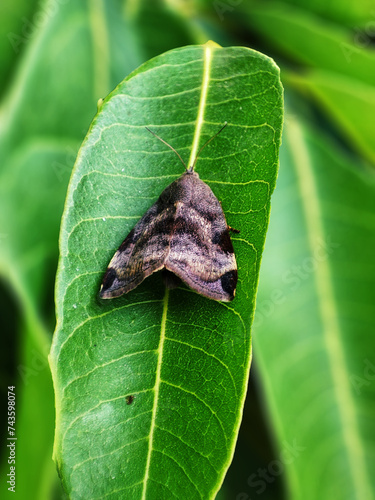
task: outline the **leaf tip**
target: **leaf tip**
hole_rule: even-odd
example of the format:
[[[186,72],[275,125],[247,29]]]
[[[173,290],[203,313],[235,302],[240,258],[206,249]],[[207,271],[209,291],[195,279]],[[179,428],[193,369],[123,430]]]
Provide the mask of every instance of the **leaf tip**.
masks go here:
[[[215,42],[211,40],[208,40],[204,45],[204,47],[211,48],[221,48],[221,46]]]

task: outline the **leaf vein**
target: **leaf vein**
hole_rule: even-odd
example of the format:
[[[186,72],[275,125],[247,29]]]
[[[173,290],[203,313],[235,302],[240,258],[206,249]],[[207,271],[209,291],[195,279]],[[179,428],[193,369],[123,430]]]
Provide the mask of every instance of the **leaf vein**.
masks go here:
[[[62,343],[61,342],[60,347],[56,355],[56,361],[58,362],[61,352],[66,343],[70,340],[77,331],[78,330],[87,323],[94,320],[101,318],[113,313],[114,309],[95,316],[91,316],[87,318],[75,327]],[[145,301],[126,304],[123,306],[116,308],[115,310],[118,311],[128,308],[141,305],[153,303],[160,303],[163,301],[154,299],[156,300],[149,300]]]
[[[232,382],[236,397],[237,397],[237,388],[232,374],[227,365],[221,360],[216,356],[213,354],[209,353],[203,349],[197,346],[195,346],[186,342],[168,337],[166,337],[166,340],[188,346],[192,349],[195,349],[203,353],[207,356],[214,359],[225,368]],[[194,325],[190,325],[194,327],[196,326]]]
[[[207,407],[210,412],[217,421],[218,422],[223,434],[225,441],[228,442],[228,438],[224,429],[223,425],[221,421],[214,410],[201,398],[194,392],[172,383],[166,380],[162,379],[161,378],[161,382],[171,387],[173,387],[193,396],[199,401],[206,407]]]
[[[120,399],[124,399],[128,394],[128,393],[107,400],[103,400],[98,403],[86,411],[76,416],[69,424],[62,435],[61,440],[62,446],[63,448],[63,443],[68,432],[73,426],[77,421],[83,418],[91,413],[104,404],[109,403],[116,401]],[[135,395],[143,393],[151,392],[153,389],[149,388],[141,391],[134,392]],[[122,423],[126,423],[131,420],[136,418],[144,414],[145,412],[131,417]]]
[[[156,352],[155,348],[150,350],[146,350],[134,352],[135,353],[126,354],[120,357],[112,359],[109,361],[105,363],[98,365],[97,365],[92,369],[84,374],[74,378],[67,383],[68,384],[64,386],[63,391],[63,395],[68,388],[68,387],[77,382],[87,377],[96,371],[102,368],[106,367],[110,365],[118,362],[124,359],[136,356],[141,354],[148,353]]]
[[[156,427],[160,430],[165,432],[171,435],[177,439],[183,444],[199,455],[208,462],[209,466],[214,470],[217,475],[220,471],[217,470],[213,465],[209,459],[209,456],[204,454],[196,449],[190,444],[182,439],[182,437],[175,434],[168,429],[167,429],[156,424]]]
[[[154,451],[161,454],[165,456],[171,460],[181,469],[188,480],[192,485],[197,492],[200,498],[202,498],[197,486],[190,477],[189,475],[181,464],[174,458],[163,450],[154,449]],[[162,483],[164,487],[168,486],[164,483]],[[158,482],[153,479],[155,482]]]

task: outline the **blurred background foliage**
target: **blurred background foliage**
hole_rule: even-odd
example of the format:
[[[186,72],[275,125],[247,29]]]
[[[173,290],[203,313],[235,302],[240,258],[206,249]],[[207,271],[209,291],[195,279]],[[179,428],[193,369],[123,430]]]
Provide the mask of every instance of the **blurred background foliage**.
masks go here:
[[[96,103],[142,62],[169,49],[213,40],[222,45],[245,45],[272,56],[280,67],[286,100],[286,117],[278,183],[273,199],[270,227],[263,260],[254,326],[254,351],[249,390],[235,456],[218,498],[222,500],[326,498],[374,499],[375,342],[374,337],[375,269],[373,255],[375,244],[374,118],[375,114],[375,10],[372,0],[290,1],[204,0],[64,0],[36,1],[17,0],[0,4],[0,229],[1,391],[4,399],[9,385],[17,386],[17,499],[60,499],[62,494],[52,458],[54,419],[52,384],[47,359],[54,323],[53,287],[58,255],[58,233],[67,185],[75,156],[96,111]],[[6,446],[2,446],[1,479],[9,472]],[[4,410],[1,425],[2,444],[6,437],[6,415]],[[4,478],[0,484],[1,497],[8,495]]]

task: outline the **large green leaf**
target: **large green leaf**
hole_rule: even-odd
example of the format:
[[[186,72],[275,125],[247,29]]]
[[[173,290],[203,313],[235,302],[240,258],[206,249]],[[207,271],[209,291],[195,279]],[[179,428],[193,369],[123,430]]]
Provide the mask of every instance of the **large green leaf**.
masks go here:
[[[36,18],[34,11],[38,2],[35,0],[16,0],[13,2],[1,2],[0,7],[0,57],[2,70],[0,76],[0,95],[11,80],[9,77],[16,63],[30,41],[36,28],[34,19]]]
[[[326,113],[328,117],[358,151],[373,163],[375,162],[375,143],[371,125],[375,111],[375,71],[369,70],[375,66],[375,54],[368,44],[358,41],[349,30],[331,23],[320,22],[307,12],[277,3],[273,3],[265,8],[249,9],[248,21],[254,29],[267,38],[267,43],[272,43],[278,51],[310,69],[293,74],[288,71],[284,72],[284,82],[292,85],[313,97]]]
[[[348,142],[375,165],[375,143],[372,125],[375,112],[375,85],[369,85],[350,78],[343,77],[333,73],[316,70],[311,70],[304,75],[290,74],[285,75],[286,81],[308,95],[312,96],[327,114],[330,119],[334,121],[336,126],[341,129]]]
[[[9,92],[1,103],[0,116],[0,274],[6,290],[18,304],[22,323],[20,330],[10,332],[18,347],[15,374],[11,379],[2,375],[3,385],[17,385],[17,485],[15,498],[46,499],[48,491],[56,480],[55,468],[52,459],[54,416],[52,381],[47,359],[54,324],[53,305],[53,284],[57,265],[59,228],[69,177],[79,146],[96,111],[98,98],[107,94],[121,78],[139,64],[137,46],[132,42],[131,31],[123,21],[121,5],[117,2],[89,2],[78,0],[74,2],[39,2],[40,12],[34,14],[18,13],[18,21],[21,31],[10,25],[1,28],[24,37],[20,47],[23,56],[14,79],[8,83]],[[9,470],[7,449],[3,448],[1,477],[5,477]],[[10,350],[2,328],[3,351]],[[4,319],[4,304],[1,304],[0,315]],[[7,485],[5,480],[1,485],[7,495]],[[7,80],[10,74],[4,65]],[[1,55],[5,54],[0,43]]]
[[[363,41],[358,40],[350,30],[338,24],[327,22],[312,15],[306,10],[293,7],[277,2],[270,2],[266,6],[249,9],[247,5],[242,6],[248,14],[247,20],[251,27],[265,37],[266,43],[274,46],[277,52],[286,55],[292,59],[307,66],[326,70],[360,80],[371,85],[375,84],[375,73],[369,70],[375,63],[375,56],[368,39],[368,45]]]
[[[373,499],[375,488],[373,469],[375,399],[374,316],[375,290],[373,284],[375,269],[373,254],[375,243],[375,177],[372,172],[361,171],[358,165],[352,165],[315,133],[304,128],[294,119],[289,119],[286,123],[280,159],[280,173],[272,207],[272,215],[262,267],[254,326],[254,356],[259,362],[266,392],[281,451],[281,468],[286,470],[291,499]],[[252,481],[256,491],[263,480],[256,474]]]
[[[50,356],[55,386],[57,419],[54,455],[65,487],[71,498],[213,498],[218,490],[233,453],[245,395],[250,363],[250,326],[253,314],[260,262],[268,222],[270,197],[275,185],[282,118],[282,94],[278,69],[269,58],[245,48],[221,48],[213,44],[174,50],[149,61],[124,80],[104,102],[79,153],[68,193],[60,240],[61,257],[56,292],[58,324]],[[242,231],[233,239],[239,270],[239,281],[235,301],[229,304],[207,300],[183,286],[170,292],[165,291],[158,273],[145,280],[137,289],[119,299],[99,302],[97,296],[104,271],[113,253],[136,222],[158,197],[163,189],[184,171],[173,153],[144,129],[148,126],[173,145],[190,164],[200,145],[217,131],[226,119],[228,126],[203,152],[195,167],[201,179],[209,184],[222,204],[229,225]]]
[[[131,43],[131,33],[125,30],[120,14],[121,10],[112,3],[105,6],[99,2],[89,6],[83,1],[78,1],[71,5],[62,5],[50,16],[31,46],[8,96],[2,104],[0,118],[0,231],[7,236],[0,248],[0,273],[10,280],[15,289],[21,289],[39,312],[40,308],[40,290],[44,293],[49,269],[45,261],[56,256],[58,231],[69,175],[78,147],[96,110],[96,102],[113,88],[116,82],[140,63],[134,48],[132,57],[126,56],[116,47]]]
[[[366,26],[367,25],[371,27],[371,23],[374,15],[372,0],[359,0],[354,2],[350,0],[332,0],[329,2],[325,2],[321,0],[313,0],[308,2],[308,3],[303,0],[284,0],[284,2],[279,1],[279,5],[284,7],[285,9],[296,10],[300,8],[307,10],[311,18],[315,17],[322,20],[329,19],[333,21],[351,26],[355,24],[358,30],[358,25]]]

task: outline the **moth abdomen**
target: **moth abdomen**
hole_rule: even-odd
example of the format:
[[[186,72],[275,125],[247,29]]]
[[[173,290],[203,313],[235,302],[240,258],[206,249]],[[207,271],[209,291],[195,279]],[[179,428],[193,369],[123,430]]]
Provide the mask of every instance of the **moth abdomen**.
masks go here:
[[[169,289],[174,289],[178,287],[181,283],[181,279],[176,275],[172,272],[167,270],[168,269],[163,269],[162,272],[162,278],[165,286]]]

